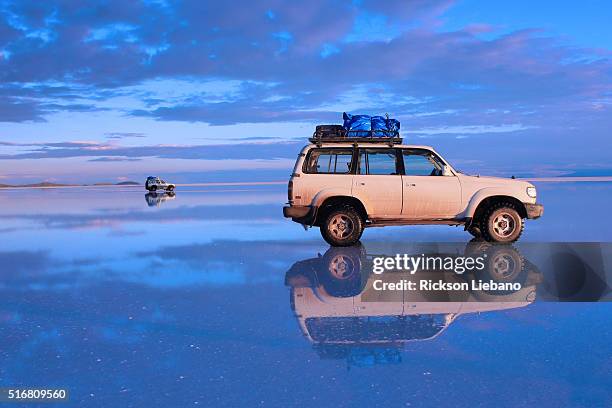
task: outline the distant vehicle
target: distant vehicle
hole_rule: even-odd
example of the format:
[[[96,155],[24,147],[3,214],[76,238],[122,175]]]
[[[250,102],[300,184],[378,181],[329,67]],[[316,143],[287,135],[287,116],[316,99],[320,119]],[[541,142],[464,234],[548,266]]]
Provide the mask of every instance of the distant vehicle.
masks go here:
[[[150,192],[145,194],[145,198],[148,206],[151,207],[160,207],[163,203],[167,201],[174,200],[176,194],[171,191],[167,192]]]
[[[158,177],[150,176],[146,179],[145,188],[149,191],[154,192],[160,190],[164,190],[170,192],[174,191],[176,184],[168,183],[160,178]]]

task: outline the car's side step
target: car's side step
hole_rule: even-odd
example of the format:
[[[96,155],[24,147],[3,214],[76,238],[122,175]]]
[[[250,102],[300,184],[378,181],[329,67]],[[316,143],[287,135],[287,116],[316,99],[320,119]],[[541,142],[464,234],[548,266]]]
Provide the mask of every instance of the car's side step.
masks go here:
[[[366,222],[366,227],[398,226],[405,225],[460,225],[464,224],[465,220],[449,219],[409,219],[401,218],[395,219],[385,218],[383,219],[371,219]]]

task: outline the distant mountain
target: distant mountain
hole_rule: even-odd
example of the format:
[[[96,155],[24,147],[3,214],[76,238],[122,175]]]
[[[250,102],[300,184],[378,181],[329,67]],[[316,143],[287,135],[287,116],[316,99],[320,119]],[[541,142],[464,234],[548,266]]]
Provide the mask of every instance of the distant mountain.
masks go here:
[[[63,184],[47,182],[39,182],[41,183],[36,183],[30,184],[11,186],[14,187],[34,187],[32,188],[39,187],[57,187],[74,186],[71,184]]]
[[[0,184],[0,188],[17,188],[15,187],[27,188],[54,187],[58,187],[75,186],[71,184],[62,184],[46,182],[39,182],[41,183],[26,184],[14,185],[4,184]]]
[[[140,185],[140,183],[132,181],[125,181],[117,183],[114,185],[123,186],[135,186]]]
[[[41,183],[24,184],[14,185],[4,184],[0,184],[0,188],[40,188],[63,187],[88,186],[85,184],[80,185],[74,184],[65,184],[46,182],[39,182]],[[118,183],[102,182],[93,184],[93,186],[137,186],[141,184],[133,181],[124,181]]]

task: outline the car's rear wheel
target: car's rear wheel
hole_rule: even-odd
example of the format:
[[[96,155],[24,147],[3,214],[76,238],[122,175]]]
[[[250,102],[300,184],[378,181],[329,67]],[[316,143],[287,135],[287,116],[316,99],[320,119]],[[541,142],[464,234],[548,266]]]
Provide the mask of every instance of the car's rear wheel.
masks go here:
[[[522,233],[524,226],[522,218],[512,203],[501,203],[491,206],[486,212],[482,220],[480,229],[485,240],[492,242],[503,242],[507,243],[516,241]]]
[[[355,244],[360,238],[363,232],[364,224],[363,219],[353,207],[349,206],[342,206],[333,209],[328,213],[320,227],[321,234],[328,244],[335,246],[349,246]]]
[[[173,192],[174,188],[174,186],[169,186],[167,189],[168,192]]]
[[[362,261],[365,256],[365,251],[359,243],[351,247],[330,247],[324,255],[322,260],[323,264],[321,268],[317,269],[317,274],[320,281],[328,294],[335,297],[350,297],[355,296],[361,292],[365,279],[362,278]]]

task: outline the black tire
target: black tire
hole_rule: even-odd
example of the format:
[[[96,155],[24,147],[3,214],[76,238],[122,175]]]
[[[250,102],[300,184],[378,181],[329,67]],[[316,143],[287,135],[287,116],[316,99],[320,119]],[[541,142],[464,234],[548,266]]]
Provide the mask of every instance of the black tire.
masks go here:
[[[512,245],[506,245],[494,244],[484,252],[486,258],[485,269],[476,274],[477,279],[484,281],[492,281],[498,283],[519,283],[522,287],[527,280],[528,272],[525,259]],[[483,290],[483,292],[493,295],[506,295],[517,292],[514,290]]]
[[[493,245],[485,251],[486,257],[486,262],[484,272],[480,277],[484,280],[491,280],[500,283],[519,283],[523,284],[525,279],[525,261],[522,255],[511,245]]]
[[[491,206],[486,210],[481,220],[479,228],[485,241],[494,242],[509,243],[518,240],[523,231],[524,223],[514,204],[503,202]]]
[[[154,185],[150,187],[149,191],[156,192],[157,188],[158,187]]]
[[[174,190],[174,186],[169,186],[167,189],[168,192],[173,192]]]
[[[332,246],[343,247],[352,245],[358,242],[363,232],[364,226],[364,221],[360,215],[353,207],[347,205],[337,207],[328,212],[323,222],[320,227],[321,234],[325,241]]]
[[[322,266],[316,270],[319,280],[329,295],[336,297],[350,297],[358,295],[362,290],[366,280],[363,276],[362,262],[365,257],[365,251],[361,245],[359,244],[351,247],[330,247],[324,255],[322,259]]]

